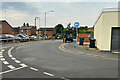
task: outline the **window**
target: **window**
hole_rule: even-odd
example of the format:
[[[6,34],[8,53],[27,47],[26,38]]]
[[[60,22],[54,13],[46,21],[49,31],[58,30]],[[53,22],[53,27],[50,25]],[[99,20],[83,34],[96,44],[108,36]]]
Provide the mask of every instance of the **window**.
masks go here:
[[[23,33],[23,30],[20,31]]]
[[[28,30],[26,30],[26,33],[28,33]]]

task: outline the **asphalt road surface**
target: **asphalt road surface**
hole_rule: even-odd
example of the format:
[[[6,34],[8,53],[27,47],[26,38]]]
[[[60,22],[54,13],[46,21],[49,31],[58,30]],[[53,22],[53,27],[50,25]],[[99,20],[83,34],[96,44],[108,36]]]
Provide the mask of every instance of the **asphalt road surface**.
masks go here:
[[[18,47],[14,47],[2,50],[1,49],[0,56],[2,63],[2,70],[0,73],[1,75],[2,73],[2,78],[58,78],[62,80],[66,80],[72,78],[117,78],[118,76],[118,60],[113,60],[98,58],[73,54],[72,54],[68,52],[61,51],[58,47],[62,44],[62,41],[60,40],[46,40],[48,41],[43,41],[31,42],[26,45]]]

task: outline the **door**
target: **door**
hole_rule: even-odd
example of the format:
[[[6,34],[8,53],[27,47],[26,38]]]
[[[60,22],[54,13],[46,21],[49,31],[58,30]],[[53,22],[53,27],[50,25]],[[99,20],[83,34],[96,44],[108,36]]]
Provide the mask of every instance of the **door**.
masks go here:
[[[113,27],[112,30],[111,43],[111,51],[116,52],[120,52],[120,27]]]

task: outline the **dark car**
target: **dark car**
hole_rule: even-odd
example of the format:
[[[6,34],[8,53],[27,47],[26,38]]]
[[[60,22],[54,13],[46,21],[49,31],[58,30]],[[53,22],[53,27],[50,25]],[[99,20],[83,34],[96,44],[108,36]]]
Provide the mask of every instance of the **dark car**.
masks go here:
[[[73,42],[73,38],[72,34],[66,34],[63,38],[63,42],[67,43],[65,42],[69,41]]]

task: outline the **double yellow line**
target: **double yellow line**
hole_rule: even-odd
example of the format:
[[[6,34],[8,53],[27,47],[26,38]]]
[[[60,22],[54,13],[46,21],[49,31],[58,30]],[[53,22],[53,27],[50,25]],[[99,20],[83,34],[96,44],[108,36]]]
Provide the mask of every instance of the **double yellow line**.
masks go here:
[[[120,59],[108,57],[109,56],[96,55],[90,53],[88,54],[82,52],[74,51],[67,49],[64,47],[66,44],[67,43],[64,43],[58,47],[59,49],[65,52],[78,55],[91,57],[98,58],[100,58],[110,60],[120,60]]]

